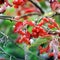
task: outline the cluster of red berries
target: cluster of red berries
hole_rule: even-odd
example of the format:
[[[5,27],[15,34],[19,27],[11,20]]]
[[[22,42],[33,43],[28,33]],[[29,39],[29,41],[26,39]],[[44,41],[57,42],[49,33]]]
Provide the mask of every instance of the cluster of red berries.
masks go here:
[[[42,28],[43,27],[37,26],[33,28],[32,31],[32,35],[34,38],[38,38],[39,36],[44,37],[45,36],[49,36],[49,34]]]
[[[48,27],[51,29],[57,27],[55,28],[60,29],[58,25],[54,20],[55,19],[50,18],[46,18],[44,17],[37,26],[33,28],[32,32],[32,36],[35,38],[38,38],[40,36],[51,36],[48,34],[49,33],[45,31],[42,27],[44,24],[48,23]]]
[[[34,26],[35,26],[35,23],[33,21],[29,21],[25,20],[24,22],[17,22],[15,25],[14,32],[17,32],[23,35],[25,34],[20,30],[25,26],[27,25]]]
[[[27,43],[25,44],[30,45],[30,33],[28,31],[26,32],[25,33],[22,37],[17,37],[19,38],[15,41],[18,43]]]
[[[39,46],[39,49],[38,47],[40,54],[44,54],[42,53],[47,52],[45,53],[49,52],[50,48],[49,44],[46,48],[41,47],[43,46]]]
[[[34,26],[36,25],[31,21],[24,20],[26,21],[22,22],[17,22],[14,29],[14,32],[20,34],[22,37],[19,38],[18,36],[17,42],[21,43],[25,42],[26,44],[30,44],[30,40],[29,42],[31,35],[28,31],[24,31],[23,27],[27,25]]]
[[[20,6],[21,4],[22,6],[29,0],[14,0],[13,3],[16,7]]]
[[[59,27],[57,23],[56,23],[54,19],[50,18],[48,18],[44,17],[40,22],[40,24],[39,22],[36,26],[34,22],[33,24],[33,21],[24,20],[23,22],[17,22],[15,25],[14,32],[18,33],[18,34],[22,35],[22,40],[20,38],[19,41],[22,41],[23,40],[26,44],[28,42],[26,41],[30,42],[30,38],[32,37],[37,38],[40,36],[43,37],[50,36],[50,35],[42,26],[47,23],[48,23],[48,26],[51,30],[51,28],[55,28],[55,26],[58,30],[59,28]],[[33,26],[32,33],[30,33],[26,30],[24,30],[24,26],[28,25],[26,26],[30,25],[28,26]],[[27,32],[26,33],[26,31],[27,31]],[[27,37],[28,36],[30,37]],[[25,41],[25,39],[26,39],[26,40]],[[30,44],[31,43],[29,43],[29,44]]]
[[[39,48],[39,53],[42,54],[45,52],[49,54],[48,55],[49,57],[53,57],[54,55],[54,53],[52,52],[48,53],[50,50],[50,46],[49,45],[45,48],[41,47],[43,46],[39,46],[38,50]],[[60,59],[60,51],[58,54],[58,59]]]
[[[53,57],[54,55],[54,53],[52,52],[48,54],[49,57]],[[60,59],[60,51],[58,54],[58,59]]]
[[[29,2],[29,0],[14,0],[13,3],[13,5],[16,10],[17,17],[18,16],[28,13],[37,12],[38,12],[38,9],[34,7],[34,5],[30,3]],[[29,4],[27,7],[27,4],[28,2]],[[26,19],[27,19],[27,18],[26,17]]]
[[[56,23],[54,19],[50,18],[46,18],[44,17],[40,22],[38,25],[39,26],[41,26],[47,23],[49,28],[51,29],[54,28],[60,29],[58,24]]]

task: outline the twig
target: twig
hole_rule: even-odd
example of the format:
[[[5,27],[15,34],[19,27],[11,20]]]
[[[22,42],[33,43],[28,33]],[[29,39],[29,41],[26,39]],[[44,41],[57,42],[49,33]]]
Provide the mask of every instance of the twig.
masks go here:
[[[43,15],[44,13],[44,12],[40,6],[35,2],[31,0],[28,0],[33,4],[40,10]]]
[[[9,37],[4,33],[0,31],[1,34],[3,35],[7,38]]]
[[[30,13],[26,14],[19,17],[22,18],[26,16],[36,15],[40,16],[42,14],[38,13]]]
[[[0,19],[5,19],[17,22],[19,22],[19,20],[16,20],[15,17],[11,16],[0,16]],[[25,17],[28,16],[36,15],[40,16],[40,13],[27,13],[29,14],[25,14],[19,17],[20,19]]]
[[[45,13],[48,15],[43,14],[45,15],[40,16],[41,15],[40,13],[27,13],[29,14],[25,14],[19,17],[19,19],[23,18],[27,16],[38,15],[39,16],[41,17],[38,19],[42,19],[43,17],[54,17],[56,15],[60,15],[60,14],[56,13],[52,13],[52,15],[48,13]],[[0,19],[6,20],[4,19],[14,21],[16,22],[19,22],[21,20],[16,20],[14,16],[0,16]],[[50,16],[50,15],[51,15],[52,16]]]

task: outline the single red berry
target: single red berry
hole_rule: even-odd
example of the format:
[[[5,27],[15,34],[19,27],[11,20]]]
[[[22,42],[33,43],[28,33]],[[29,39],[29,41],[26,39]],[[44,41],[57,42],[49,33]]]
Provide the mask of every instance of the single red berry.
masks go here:
[[[31,35],[27,30],[25,34],[27,38],[30,38]]]
[[[38,35],[36,32],[32,32],[32,37],[37,38],[38,36]]]
[[[52,52],[48,54],[49,57],[53,57],[54,55],[54,53]]]
[[[16,40],[16,43],[23,43],[23,42],[19,36]]]
[[[26,21],[26,24],[31,26],[35,26],[35,23],[32,21]]]
[[[18,32],[20,30],[23,25],[23,23],[21,22],[17,22],[15,25],[14,32]]]
[[[38,49],[41,50],[44,48],[41,46],[39,46]]]
[[[20,5],[22,6],[28,1],[26,0],[14,0],[13,3],[15,5],[21,6]]]
[[[41,51],[40,49],[40,54],[42,54],[46,51],[43,49]]]
[[[23,32],[21,28],[18,32],[19,34],[24,35],[25,35],[25,34],[24,30]]]
[[[55,26],[51,24],[48,24],[48,26],[50,29],[55,28]]]
[[[14,8],[18,8],[19,6],[18,5],[14,5]]]
[[[43,21],[48,23],[49,21],[49,19],[45,17],[42,19]]]
[[[49,45],[45,48],[47,53],[48,52],[50,51],[50,46]]]
[[[41,20],[38,25],[39,26],[41,26],[45,24],[46,23],[42,20]]]
[[[36,32],[36,28],[35,26],[32,30],[32,32]]]
[[[28,38],[27,38],[23,41],[28,45],[30,45],[30,42]]]
[[[30,41],[29,38],[28,38],[24,35],[22,38],[23,42],[29,45],[30,45]]]
[[[36,11],[35,8],[25,8],[25,13],[28,13]]]

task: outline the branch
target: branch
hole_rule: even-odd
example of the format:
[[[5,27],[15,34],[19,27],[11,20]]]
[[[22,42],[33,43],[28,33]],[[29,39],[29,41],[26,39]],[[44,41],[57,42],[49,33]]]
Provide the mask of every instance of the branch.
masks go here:
[[[40,10],[43,15],[44,13],[44,12],[40,6],[38,4],[31,0],[28,0],[33,4]]]
[[[7,39],[8,37],[8,36],[2,32],[0,30],[0,33],[6,37]]]
[[[42,14],[38,13],[28,13],[30,14],[26,14],[19,17],[22,18],[28,16],[35,15],[39,15],[40,16]]]
[[[13,21],[18,22],[20,22],[14,18],[16,17],[10,16],[0,16],[0,19],[4,19]],[[29,14],[25,14],[19,17],[19,19],[23,18],[27,16],[37,15],[40,16],[40,13],[27,13]]]

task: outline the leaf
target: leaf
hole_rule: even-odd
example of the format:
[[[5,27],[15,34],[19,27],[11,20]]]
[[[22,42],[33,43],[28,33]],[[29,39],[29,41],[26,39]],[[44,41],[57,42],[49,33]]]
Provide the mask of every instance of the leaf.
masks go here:
[[[36,41],[32,44],[31,44],[30,48],[39,46],[40,45],[48,42],[48,40],[51,40],[51,37],[46,37],[48,38],[40,38],[36,39]]]

